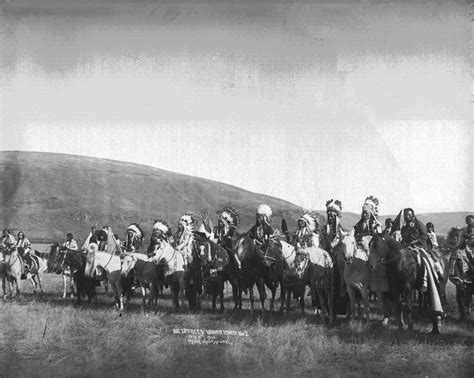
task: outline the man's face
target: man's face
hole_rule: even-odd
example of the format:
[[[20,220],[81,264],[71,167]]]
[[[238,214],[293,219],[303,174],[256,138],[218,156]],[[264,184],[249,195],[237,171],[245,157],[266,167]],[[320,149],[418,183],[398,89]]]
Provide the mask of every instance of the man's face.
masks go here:
[[[365,221],[366,219],[366,221],[370,219],[370,213],[366,210],[365,210],[362,212],[362,216]]]
[[[393,222],[388,220],[388,221],[385,222],[386,229],[387,228],[392,228],[393,226]]]
[[[303,228],[305,227],[305,223],[304,221],[300,219],[299,221],[298,219],[298,226],[299,228]]]
[[[434,232],[434,227],[430,226],[428,227],[427,228],[427,232],[431,232],[429,233]]]
[[[260,214],[257,217],[257,221],[259,225],[263,225],[264,223],[264,215]]]
[[[337,214],[337,213],[333,211],[330,211],[327,213],[328,221],[330,224],[334,224],[336,220]]]
[[[469,217],[466,219],[466,223],[468,226],[472,226],[473,222],[473,217]]]
[[[182,223],[180,223],[182,222],[178,223],[178,229],[181,233],[184,229],[184,227]]]
[[[404,218],[406,222],[411,222],[413,220],[414,216],[413,212],[410,210],[406,212],[405,211]]]
[[[67,241],[71,241],[73,237],[72,235],[67,235]]]
[[[8,235],[8,231],[4,230],[3,233],[3,237],[7,237]]]
[[[24,234],[20,232],[18,235],[19,240],[20,239],[23,239],[24,238]]]

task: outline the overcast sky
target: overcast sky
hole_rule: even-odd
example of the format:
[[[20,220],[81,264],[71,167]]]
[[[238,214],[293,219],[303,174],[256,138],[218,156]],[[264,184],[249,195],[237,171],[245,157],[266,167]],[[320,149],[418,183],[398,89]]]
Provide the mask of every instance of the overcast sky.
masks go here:
[[[470,54],[470,30],[468,2],[400,3],[359,1],[330,3],[285,1],[271,2],[198,1],[178,2],[77,1],[41,0],[30,3],[19,0],[3,6],[0,18],[0,149],[67,153],[129,161],[224,182],[250,190],[279,197],[308,208],[323,209],[327,198],[341,199],[344,210],[359,212],[366,195],[379,197],[381,214],[391,214],[408,205],[418,211],[474,211],[472,179],[473,166],[472,149]]]

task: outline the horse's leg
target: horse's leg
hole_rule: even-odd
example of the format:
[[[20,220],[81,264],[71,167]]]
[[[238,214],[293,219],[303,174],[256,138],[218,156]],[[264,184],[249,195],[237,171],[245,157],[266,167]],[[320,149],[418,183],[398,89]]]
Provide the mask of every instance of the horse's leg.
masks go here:
[[[179,292],[180,304],[183,309],[184,307],[185,299],[185,278],[184,271],[182,275],[181,273],[179,276]]]
[[[252,282],[249,288],[249,294],[251,309],[251,314],[253,314],[254,310],[254,301],[253,288],[253,284]]]
[[[369,305],[370,301],[368,289],[366,286],[362,286],[361,293],[363,305],[364,307],[365,321],[368,323],[370,319],[370,310]]]
[[[282,284],[281,287],[281,293],[280,298],[281,302],[279,312],[283,314],[285,301],[285,297],[287,294],[287,301],[286,299],[287,305],[287,313],[289,310],[289,305],[288,300],[290,293],[289,294],[290,288],[289,290],[289,285],[286,285]]]
[[[7,296],[6,291],[6,277],[4,274],[2,277],[2,284],[3,296],[2,296],[4,301],[5,299],[6,301]]]
[[[40,296],[44,295],[43,294],[42,286],[41,282],[41,278],[40,274],[37,274],[36,276],[38,281],[37,283],[39,290]]]
[[[214,281],[211,285],[212,295],[212,313],[214,314],[216,310],[217,291],[217,286],[215,282]]]
[[[316,291],[318,295],[321,309],[321,314],[323,322],[326,323],[328,319],[327,320],[328,313],[328,309],[325,296],[327,296],[324,294],[326,294],[324,289],[317,288]]]
[[[224,304],[224,282],[219,282],[219,288],[220,302],[221,308],[220,306],[220,311],[223,313],[225,309]]]
[[[140,287],[142,295],[142,312],[145,313],[146,313],[146,288],[140,282]]]
[[[237,309],[239,306],[238,287],[238,283],[234,276],[233,278],[230,282],[232,287],[232,292],[234,304],[234,309]]]
[[[63,282],[63,292],[62,299],[65,299],[67,296],[67,278],[65,274],[62,274]]]
[[[458,287],[456,287],[456,300],[457,302],[460,315],[460,320],[465,320],[465,311],[464,290],[463,290]]]
[[[265,290],[265,286],[263,277],[260,277],[256,279],[256,283],[257,289],[259,293],[259,297],[260,299],[262,312],[266,311],[265,310],[265,296],[266,298]]]
[[[355,318],[355,292],[354,288],[350,285],[347,285],[346,288],[349,298],[349,313],[348,320],[351,324],[352,318]]]

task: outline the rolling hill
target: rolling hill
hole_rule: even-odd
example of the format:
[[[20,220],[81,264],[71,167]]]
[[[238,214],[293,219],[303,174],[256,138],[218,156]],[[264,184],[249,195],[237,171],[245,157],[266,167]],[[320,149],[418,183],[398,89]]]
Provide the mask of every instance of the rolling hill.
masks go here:
[[[23,230],[32,242],[45,243],[62,240],[67,232],[72,232],[81,241],[86,237],[91,225],[110,225],[119,236],[123,237],[127,225],[132,222],[140,222],[148,236],[155,218],[166,219],[175,228],[181,214],[187,211],[209,210],[215,222],[215,210],[227,205],[238,209],[241,219],[240,231],[247,231],[255,222],[255,208],[261,203],[268,203],[274,211],[273,226],[280,228],[282,214],[286,218],[290,230],[294,230],[301,210],[298,206],[280,199],[247,191],[233,186],[205,179],[175,173],[147,166],[117,161],[61,154],[11,151],[0,153],[0,188],[2,207],[1,220],[3,228],[10,228],[14,233]],[[440,213],[436,214],[420,214],[419,218],[424,222],[431,220],[436,225],[437,233],[445,233],[453,225],[463,224],[466,213]],[[348,228],[357,222],[359,214],[343,213],[342,224]]]

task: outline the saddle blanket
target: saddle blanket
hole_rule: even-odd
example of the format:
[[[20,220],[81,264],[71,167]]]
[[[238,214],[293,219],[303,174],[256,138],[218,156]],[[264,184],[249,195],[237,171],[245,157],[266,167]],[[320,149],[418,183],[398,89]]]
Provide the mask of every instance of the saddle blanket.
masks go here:
[[[306,253],[309,257],[310,260],[312,264],[315,264],[325,268],[332,268],[333,266],[333,261],[331,257],[328,252],[318,247],[307,247],[302,249],[302,251]]]

